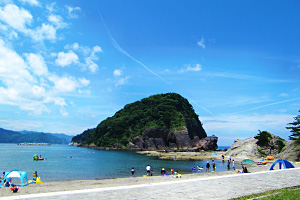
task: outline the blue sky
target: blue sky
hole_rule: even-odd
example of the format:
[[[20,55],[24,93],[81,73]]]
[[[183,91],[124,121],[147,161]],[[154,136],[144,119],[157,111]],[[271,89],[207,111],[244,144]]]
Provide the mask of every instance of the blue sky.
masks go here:
[[[300,26],[300,1],[209,1],[193,0],[187,1],[155,0],[151,1],[137,0],[97,0],[62,0],[58,1],[18,0],[2,0],[0,4],[0,127],[12,130],[31,130],[76,135],[89,128],[94,128],[103,120],[111,116],[127,104],[155,94],[171,92],[179,93],[190,101],[203,124],[208,135],[216,134],[219,138],[219,145],[231,145],[235,139],[244,139],[256,135],[259,130],[265,130],[287,139],[290,133],[285,127],[297,115],[300,108]]]

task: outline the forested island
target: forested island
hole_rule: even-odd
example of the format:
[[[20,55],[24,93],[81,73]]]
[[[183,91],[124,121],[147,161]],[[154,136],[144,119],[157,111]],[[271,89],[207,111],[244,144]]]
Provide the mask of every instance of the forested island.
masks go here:
[[[95,128],[84,131],[82,134],[73,137],[72,144],[86,147],[101,148],[130,149],[164,150],[168,149],[175,150],[191,150],[195,151],[202,150],[213,150],[217,149],[217,142],[218,138],[214,136],[207,137],[207,134],[203,128],[198,116],[195,112],[192,106],[187,99],[176,93],[167,93],[165,94],[157,94],[133,103],[125,105],[123,109],[115,113],[115,115],[104,120]]]

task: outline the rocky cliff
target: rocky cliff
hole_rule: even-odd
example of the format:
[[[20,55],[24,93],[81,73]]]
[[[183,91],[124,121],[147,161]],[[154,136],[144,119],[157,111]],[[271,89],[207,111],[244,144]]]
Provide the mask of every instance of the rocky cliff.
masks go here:
[[[139,135],[132,140],[130,140],[126,147],[128,149],[134,149],[141,150],[139,149],[152,150],[186,150],[190,151],[209,150],[215,150],[218,148],[217,144],[218,138],[215,136],[206,137],[201,139],[197,136],[190,138],[188,131],[189,130],[185,127],[181,129],[173,132],[169,132],[165,129],[148,129],[144,131],[141,137]]]

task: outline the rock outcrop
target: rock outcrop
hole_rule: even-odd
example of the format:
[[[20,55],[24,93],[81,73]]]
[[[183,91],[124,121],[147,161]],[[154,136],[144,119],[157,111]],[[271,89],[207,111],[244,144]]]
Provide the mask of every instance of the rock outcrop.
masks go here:
[[[237,139],[228,150],[225,154],[225,155],[232,156],[236,157],[236,156],[248,158],[246,157],[259,157],[260,155],[257,149],[258,147],[258,145],[256,144],[258,140],[253,137],[242,140]]]
[[[298,161],[300,156],[299,145],[293,140],[287,142],[285,147],[282,149],[281,153],[274,157],[277,159],[285,159],[294,161]]]
[[[278,153],[278,146],[276,141],[280,138],[276,135],[270,134],[270,138],[268,138],[268,141],[266,145],[259,145],[259,140],[254,137],[248,138],[244,140],[241,140],[237,139],[228,150],[225,154],[225,155],[232,156],[245,157],[243,158],[252,157],[258,157],[256,158],[264,157],[268,155],[276,157]],[[285,141],[281,139],[281,140],[285,142]],[[283,148],[282,151],[284,150]]]
[[[130,149],[159,150],[186,150],[190,151],[209,150],[215,150],[218,148],[217,144],[218,138],[215,136],[205,137],[200,140],[197,135],[191,138],[187,128],[185,127],[181,129],[174,132],[169,132],[165,129],[148,129],[143,132],[142,137],[137,136],[133,140],[129,141],[128,146],[127,144],[126,149]]]

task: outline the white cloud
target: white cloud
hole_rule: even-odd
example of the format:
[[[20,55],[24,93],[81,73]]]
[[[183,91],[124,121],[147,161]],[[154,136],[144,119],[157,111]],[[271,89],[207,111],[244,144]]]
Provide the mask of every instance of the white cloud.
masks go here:
[[[78,43],[75,43],[71,45],[66,45],[65,48],[66,49],[75,51],[83,55],[84,58],[82,59],[86,62],[82,63],[79,63],[79,64],[84,70],[88,69],[90,72],[95,73],[98,69],[98,64],[94,63],[99,59],[98,56],[95,54],[103,52],[101,47],[97,45],[92,48],[90,48],[86,46],[79,45]]]
[[[196,71],[194,72],[198,71],[202,71],[200,70],[202,69],[200,64],[197,64],[193,67],[192,67],[189,65],[188,64],[187,71]]]
[[[80,7],[76,7],[66,6],[66,7],[68,11],[69,17],[72,18],[78,18],[78,14],[77,13],[81,11],[81,8]]]
[[[84,86],[88,86],[90,82],[91,81],[84,78],[80,78],[79,80],[82,85]]]
[[[38,6],[41,4],[36,0],[18,0],[24,3],[27,3],[31,5]]]
[[[114,69],[113,75],[116,76],[121,76],[122,74],[122,70],[118,69],[116,69],[115,71]]]
[[[206,47],[204,43],[205,41],[204,42],[204,38],[202,35],[201,41],[197,42],[198,46],[202,47],[204,50]]]
[[[183,72],[193,71],[196,72],[201,71],[202,68],[200,64],[195,64],[193,67],[191,64],[187,64],[189,65],[186,65],[186,69],[182,69],[178,72],[184,73]]]
[[[93,73],[94,73],[98,70],[98,66],[93,60],[91,57],[89,57],[85,59],[85,66],[87,66],[89,70]]]
[[[64,67],[68,65],[75,64],[79,62],[79,57],[72,51],[67,52],[69,53],[60,52],[58,53],[58,57],[55,62],[58,65]]]
[[[9,4],[4,7],[0,8],[0,20],[4,22],[13,28],[17,30],[22,32],[26,32],[27,31],[27,27],[26,26],[31,24],[33,18],[31,14],[26,10],[22,8],[21,9],[17,6],[12,4]]]
[[[48,17],[48,21],[55,25],[56,29],[61,29],[67,26],[68,24],[64,22],[63,23],[63,18],[61,16],[52,14]]]
[[[46,9],[51,12],[53,12],[55,10],[54,7],[56,4],[56,2],[52,2],[54,3],[48,4],[46,5]]]
[[[59,77],[55,75],[53,75],[48,79],[51,80],[54,84],[56,89],[61,92],[71,92],[75,91],[78,86],[78,84],[77,80],[73,77],[69,76]]]
[[[127,82],[129,78],[129,76],[127,76],[125,77],[120,79],[116,81],[116,87],[122,85],[124,85],[126,82],[127,84]]]
[[[27,54],[25,54],[28,63],[31,68],[32,72],[37,75],[40,76],[49,74],[48,73],[48,69],[45,63],[44,58],[40,55],[35,54],[31,53]]]
[[[36,30],[30,30],[29,33],[32,36],[33,40],[38,42],[48,39],[46,40],[50,40],[55,41],[56,39],[56,29],[51,25],[43,23],[41,27],[37,27]]]
[[[63,107],[61,109],[60,107],[60,112],[62,115],[63,116],[68,116],[69,114]]]
[[[28,53],[24,54],[26,61],[26,63],[14,50],[7,46],[3,40],[0,40],[0,82],[2,83],[0,87],[0,104],[7,105],[17,106],[22,110],[29,111],[36,114],[40,114],[44,112],[52,112],[46,105],[53,104],[61,107],[61,113],[64,117],[67,113],[64,107],[68,105],[62,95],[69,93],[79,93],[79,89],[89,85],[90,81],[84,78],[77,78],[70,76],[60,76],[52,74],[49,70],[44,59],[40,54]]]
[[[281,93],[280,96],[283,97],[287,97],[290,96],[286,93]]]

